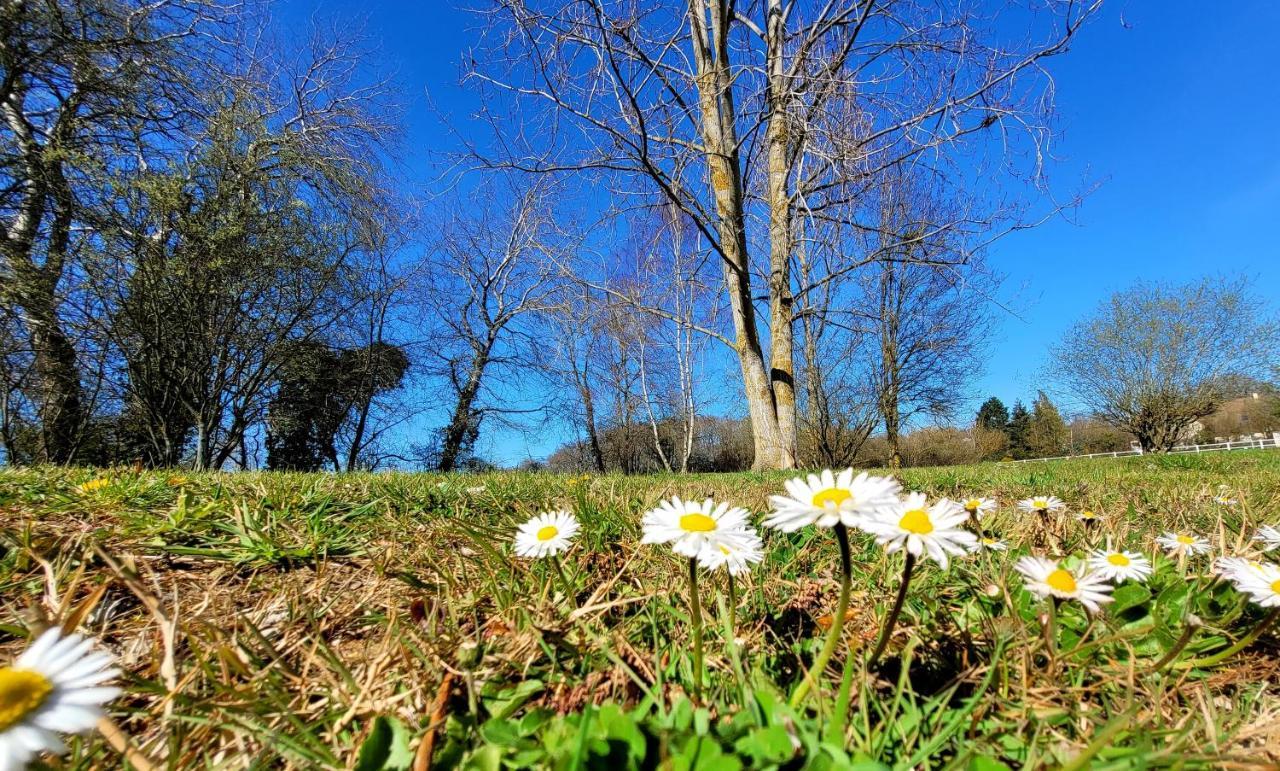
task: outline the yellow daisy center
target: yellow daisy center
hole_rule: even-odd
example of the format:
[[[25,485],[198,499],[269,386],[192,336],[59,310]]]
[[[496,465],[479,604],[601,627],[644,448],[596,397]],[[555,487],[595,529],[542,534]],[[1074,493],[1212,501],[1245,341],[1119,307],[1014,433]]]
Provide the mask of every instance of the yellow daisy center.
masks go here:
[[[1131,560],[1126,555],[1119,553],[1112,553],[1107,556],[1107,561],[1112,565],[1119,567],[1125,567],[1131,565]]]
[[[1277,581],[1272,582],[1270,586],[1271,591],[1274,593],[1280,594],[1280,580],[1275,580]]]
[[[812,496],[812,505],[819,508],[838,507],[853,496],[849,490],[834,487],[820,491]]]
[[[901,519],[899,525],[905,531],[918,535],[924,535],[933,531],[934,527],[930,519],[928,512],[922,509],[914,509],[906,512]]]
[[[1060,592],[1069,594],[1077,592],[1077,584],[1073,575],[1068,571],[1062,568],[1058,568],[1048,575],[1045,580],[1046,584],[1053,589]]]
[[[989,538],[984,537],[981,542],[985,545],[992,545],[997,543],[997,539]]]
[[[558,535],[559,531],[557,527],[553,525],[546,525],[538,530],[536,534],[537,541],[548,541],[555,538]]]
[[[720,545],[719,550],[725,555],[730,555],[731,551],[725,545]]]
[[[970,499],[964,503],[964,508],[971,513],[979,509],[981,502],[979,499]]]
[[[53,689],[52,683],[43,675],[35,671],[0,667],[0,734],[17,724],[43,704]]]
[[[1175,540],[1180,544],[1186,545],[1190,545],[1194,544],[1195,540],[1193,537],[1186,535],[1178,535]]]
[[[1086,519],[1092,519],[1096,518],[1096,514],[1090,510],[1086,510],[1081,512],[1081,518]]]
[[[1048,500],[1041,498],[1037,498],[1032,500],[1033,508],[1038,509],[1047,509],[1049,505]]]
[[[717,524],[714,519],[704,514],[695,512],[686,514],[681,517],[679,521],[680,528],[688,532],[709,532],[717,530]]]

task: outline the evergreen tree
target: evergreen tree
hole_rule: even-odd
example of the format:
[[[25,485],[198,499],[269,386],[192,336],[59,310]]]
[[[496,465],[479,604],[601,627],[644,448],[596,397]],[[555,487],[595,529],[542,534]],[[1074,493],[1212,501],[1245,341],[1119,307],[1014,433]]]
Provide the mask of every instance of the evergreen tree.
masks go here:
[[[1039,391],[1033,406],[1026,434],[1026,447],[1033,457],[1049,457],[1062,454],[1066,450],[1069,440],[1069,431],[1060,413],[1043,391]]]
[[[976,425],[981,428],[1007,432],[1010,419],[1008,410],[999,398],[992,396],[981,405],[976,417]]]
[[[1016,400],[1007,427],[1007,433],[1009,437],[1009,452],[1015,459],[1030,457],[1027,443],[1031,418],[1031,414],[1020,400]]]

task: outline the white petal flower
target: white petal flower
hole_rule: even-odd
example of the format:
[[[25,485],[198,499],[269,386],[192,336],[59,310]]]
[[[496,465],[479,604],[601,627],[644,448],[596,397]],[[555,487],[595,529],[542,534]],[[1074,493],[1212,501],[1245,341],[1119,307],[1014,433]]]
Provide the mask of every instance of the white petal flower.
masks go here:
[[[107,653],[92,651],[94,640],[77,635],[63,636],[58,628],[45,631],[10,667],[0,668],[0,769],[21,769],[39,752],[63,753],[66,749],[58,734],[78,734],[90,731],[105,714],[101,706],[121,693],[119,688],[103,684],[119,675]]]
[[[949,562],[948,554],[963,555],[972,549],[978,541],[974,535],[961,527],[968,518],[967,512],[953,501],[942,499],[930,507],[923,493],[910,493],[896,507],[870,514],[863,520],[862,528],[873,535],[890,553],[902,549],[917,557],[926,555],[945,569]]]
[[[698,503],[674,498],[662,501],[658,507],[646,513],[642,523],[643,532],[642,543],[651,544],[670,543],[675,553],[691,558],[698,557],[705,547],[721,545],[748,526],[748,511],[739,507],[732,507],[727,503],[716,504],[711,498]]]
[[[980,520],[988,514],[992,512],[997,508],[997,504],[995,500],[991,498],[981,497],[971,497],[964,500],[962,504],[966,512],[976,520]]]
[[[980,537],[972,548],[973,551],[1006,551],[1008,547],[1006,542],[1002,540],[990,537]]]
[[[1094,552],[1088,560],[1088,564],[1092,572],[1107,580],[1117,583],[1127,580],[1144,581],[1152,574],[1153,569],[1149,560],[1139,553],[1119,550],[1101,549]]]
[[[763,543],[755,530],[748,525],[736,531],[730,531],[716,544],[707,544],[698,555],[698,561],[701,566],[709,570],[714,570],[722,566],[726,567],[730,574],[736,576],[749,571],[751,565],[760,563],[763,559]]]
[[[1047,496],[1041,495],[1024,499],[1018,502],[1018,506],[1021,510],[1032,513],[1042,514],[1059,512],[1065,510],[1065,503],[1060,499],[1054,496]]]
[[[1093,510],[1085,509],[1078,514],[1076,519],[1087,524],[1094,524],[1102,520],[1104,518]]]
[[[1157,543],[1172,555],[1177,556],[1185,554],[1201,554],[1206,553],[1211,549],[1208,541],[1193,533],[1167,532],[1155,539]]]
[[[1235,582],[1241,575],[1250,574],[1255,574],[1262,569],[1265,563],[1258,561],[1236,556],[1223,556],[1214,561],[1213,569],[1216,573],[1225,579]]]
[[[1239,591],[1249,595],[1251,600],[1262,607],[1280,607],[1280,566],[1265,561],[1256,568],[1243,569],[1236,572],[1233,582]]]
[[[1214,501],[1220,505],[1227,506],[1234,506],[1239,502],[1235,499],[1225,495],[1215,496]]]
[[[1253,540],[1261,542],[1263,551],[1271,551],[1280,547],[1280,530],[1276,527],[1268,525],[1262,525],[1253,536]]]
[[[550,511],[538,515],[523,523],[517,530],[514,541],[514,548],[516,555],[526,558],[540,558],[556,555],[567,550],[580,530],[579,522],[573,513],[566,511]]]
[[[820,527],[834,527],[837,523],[850,527],[858,527],[865,516],[897,504],[900,485],[895,479],[868,475],[864,471],[855,477],[851,468],[837,474],[825,469],[819,474],[809,474],[807,478],[796,477],[785,482],[787,495],[775,495],[770,498],[774,511],[764,520],[764,525],[786,532],[792,532],[808,525],[815,524]]]
[[[1054,597],[1077,600],[1092,612],[1097,612],[1102,605],[1112,601],[1112,587],[1105,578],[1095,573],[1074,572],[1061,567],[1057,562],[1040,557],[1027,556],[1019,559],[1015,564],[1015,569],[1024,576],[1027,589],[1040,597]]]

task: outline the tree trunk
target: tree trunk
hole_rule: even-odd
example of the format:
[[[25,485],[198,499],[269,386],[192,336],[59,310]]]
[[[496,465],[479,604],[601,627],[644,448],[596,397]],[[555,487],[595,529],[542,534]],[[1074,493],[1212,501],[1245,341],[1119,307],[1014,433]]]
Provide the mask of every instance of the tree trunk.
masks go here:
[[[711,12],[707,14],[706,0],[690,0],[690,25],[697,71],[701,129],[708,167],[709,181],[715,200],[719,244],[735,338],[753,436],[755,470],[794,468],[794,419],[787,425],[780,419],[771,376],[765,362],[752,301],[750,267],[746,240],[744,198],[728,50],[729,9],[723,0],[710,0]],[[791,331],[789,321],[783,328],[773,330],[774,335],[784,337]],[[794,415],[794,394],[788,389],[791,401],[782,405]],[[789,340],[784,353],[791,353]]]
[[[446,428],[442,445],[438,470],[447,472],[455,469],[468,433],[471,427],[472,408],[479,391],[484,371],[489,361],[489,348],[475,351],[467,378],[459,392],[450,422]]]
[[[26,319],[35,353],[34,366],[40,394],[41,450],[42,461],[59,464],[67,464],[74,461],[84,418],[83,402],[74,347],[59,325],[53,305],[42,300],[26,306]]]
[[[788,95],[791,90],[784,74],[784,18],[780,0],[769,0],[766,21],[767,60],[769,88],[769,113],[766,137],[767,145],[770,260],[769,296],[770,300],[770,376],[779,433],[786,444],[780,448],[780,458],[789,467],[795,466],[797,433],[794,369],[793,295],[791,287],[791,259],[793,246],[791,197],[789,188],[790,174],[793,164],[795,139],[791,133]]]
[[[593,395],[584,372],[579,383],[580,394],[583,402],[585,427],[587,432],[592,461],[595,468],[599,473],[604,473],[606,469],[604,456],[600,442],[595,416]]]

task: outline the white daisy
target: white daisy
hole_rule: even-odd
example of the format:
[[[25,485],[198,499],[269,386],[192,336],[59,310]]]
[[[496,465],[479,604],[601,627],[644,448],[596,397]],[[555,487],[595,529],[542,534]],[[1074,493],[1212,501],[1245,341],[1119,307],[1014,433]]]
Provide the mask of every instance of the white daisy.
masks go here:
[[[1214,561],[1213,570],[1224,579],[1234,582],[1242,575],[1256,573],[1264,567],[1263,562],[1236,556],[1223,556]]]
[[[75,734],[89,732],[105,714],[101,706],[121,693],[119,688],[103,684],[119,675],[108,653],[92,651],[93,639],[75,635],[63,637],[59,629],[54,628],[45,632],[9,667],[0,668],[0,769],[21,769],[39,752],[62,754],[66,749],[58,734]]]
[[[1045,496],[1035,496],[1019,501],[1018,506],[1021,510],[1032,513],[1043,514],[1053,512],[1059,512],[1065,509],[1065,503],[1060,499],[1054,496]]]
[[[580,530],[580,525],[575,515],[567,511],[550,511],[538,515],[523,523],[517,530],[514,541],[514,549],[517,556],[528,558],[541,558],[555,555],[567,550]]]
[[[1235,499],[1224,495],[1215,496],[1214,501],[1220,505],[1227,506],[1234,506],[1239,502]]]
[[[1074,572],[1061,567],[1057,562],[1040,557],[1024,556],[1015,563],[1015,569],[1024,576],[1027,589],[1040,597],[1053,597],[1078,600],[1090,611],[1097,612],[1101,605],[1112,601],[1112,587],[1100,574]]]
[[[1178,556],[1185,554],[1202,554],[1210,551],[1210,545],[1208,541],[1194,534],[1184,533],[1167,532],[1155,539],[1157,543],[1172,555]]]
[[[909,494],[894,508],[872,513],[863,520],[861,528],[874,535],[889,553],[905,548],[908,553],[918,557],[925,554],[945,569],[948,565],[948,554],[963,555],[974,547],[977,541],[974,535],[960,527],[968,518],[967,512],[959,505],[947,499],[942,499],[929,508],[925,494],[913,492]]]
[[[1263,607],[1280,607],[1280,567],[1272,563],[1263,563],[1256,569],[1238,571],[1234,580],[1237,589],[1243,593],[1248,594],[1253,601]]]
[[[753,528],[747,526],[727,536],[715,545],[707,544],[698,555],[699,564],[710,571],[725,566],[731,575],[737,576],[750,570],[750,565],[760,563],[763,558],[763,542]]]
[[[834,527],[837,523],[856,528],[866,515],[897,504],[900,485],[895,479],[868,475],[865,471],[854,477],[853,469],[846,469],[837,475],[829,470],[803,478],[798,477],[788,480],[785,484],[788,495],[775,495],[770,498],[774,510],[764,521],[764,525],[786,532],[792,532],[810,524],[815,524],[820,527]]]
[[[1262,525],[1253,536],[1253,540],[1261,542],[1263,551],[1269,551],[1280,548],[1280,529],[1269,525]]]
[[[977,541],[973,548],[974,551],[1005,551],[1008,547],[1006,543],[1002,540],[990,537],[980,537]]]
[[[982,497],[971,497],[964,500],[962,505],[966,512],[976,520],[981,520],[982,518],[996,509],[997,505],[994,499]]]
[[[1088,561],[1091,571],[1110,581],[1121,582],[1127,580],[1144,581],[1154,572],[1150,561],[1139,553],[1119,550],[1101,549],[1094,552]]]
[[[670,543],[675,553],[692,558],[697,557],[706,546],[718,546],[737,537],[748,524],[748,511],[739,507],[732,507],[727,503],[716,504],[711,498],[698,503],[674,498],[662,501],[658,507],[646,513],[642,523],[643,532],[642,543],[651,544]]]
[[[1094,524],[1102,520],[1102,516],[1091,510],[1086,509],[1081,511],[1076,517],[1076,519],[1086,524]]]

